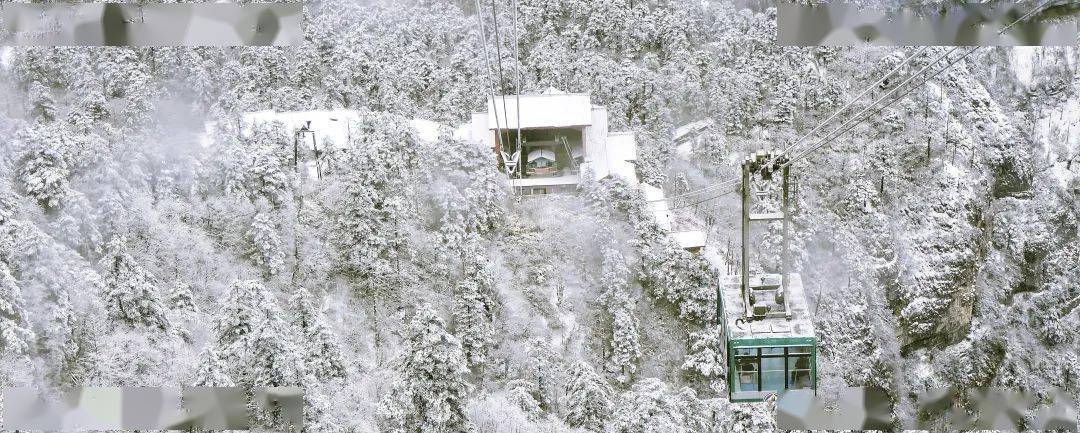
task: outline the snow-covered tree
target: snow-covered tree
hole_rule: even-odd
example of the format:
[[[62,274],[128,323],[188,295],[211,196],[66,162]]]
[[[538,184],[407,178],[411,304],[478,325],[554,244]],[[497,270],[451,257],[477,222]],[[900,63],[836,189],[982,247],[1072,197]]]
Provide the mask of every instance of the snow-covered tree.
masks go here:
[[[231,373],[238,383],[250,383],[253,371],[244,368],[253,355],[257,341],[265,337],[274,338],[273,333],[281,333],[284,328],[282,315],[269,291],[260,282],[253,280],[241,280],[232,283],[216,314],[213,326],[216,339],[215,349],[225,362],[233,369]],[[280,334],[276,338],[284,338]]]
[[[471,431],[471,425],[465,414],[465,408],[471,388],[466,379],[468,372],[465,357],[458,340],[446,330],[442,319],[431,308],[421,307],[409,325],[405,339],[406,352],[400,366],[400,376],[393,389],[378,408],[385,431],[400,433],[429,432],[440,432],[453,433]]]
[[[247,236],[251,244],[250,255],[262,271],[264,276],[268,277],[280,273],[285,261],[285,253],[277,225],[271,215],[261,212],[256,214],[253,219]]]
[[[16,280],[11,274],[6,264],[0,261],[0,348],[4,353],[15,354],[23,354],[28,352],[34,341],[34,333],[29,327],[25,301]]]
[[[466,278],[457,287],[453,312],[455,333],[461,342],[462,349],[470,366],[474,368],[482,368],[487,360],[488,352],[494,342],[495,331],[491,318],[490,306],[487,301],[487,297],[481,292],[481,284],[472,278]]]
[[[173,311],[178,311],[192,313],[198,312],[198,308],[194,302],[191,284],[181,278],[177,278],[173,285],[169,295],[169,303]]]
[[[566,383],[563,405],[565,412],[564,418],[568,425],[592,431],[602,431],[604,424],[612,411],[614,393],[612,389],[601,375],[597,374],[595,370],[585,361],[577,361],[568,368],[568,379]]]
[[[28,98],[30,105],[31,116],[44,122],[49,122],[55,119],[56,115],[56,102],[50,89],[45,85],[37,81],[35,81],[30,84],[28,91]]]
[[[722,326],[709,326],[705,329],[690,334],[691,348],[685,357],[682,368],[687,371],[706,379],[723,377],[725,372],[725,361],[722,354],[725,342]]]
[[[613,248],[608,247],[604,249],[601,283],[604,287],[603,298],[611,322],[610,352],[608,369],[616,375],[617,382],[626,383],[632,380],[637,370],[637,363],[641,355],[638,324],[636,313],[636,301],[630,292],[626,281],[629,271],[621,254]]]
[[[557,411],[561,393],[563,392],[563,386],[566,382],[566,368],[562,357],[546,339],[540,338],[533,338],[529,343],[529,348],[526,354],[524,369],[524,378],[534,383],[538,402],[543,410],[553,412]]]
[[[304,288],[300,288],[290,299],[290,308],[294,313],[292,324],[297,331],[304,345],[304,360],[309,372],[322,381],[346,377],[347,373],[345,362],[340,346],[332,332],[326,324],[321,311],[317,306],[311,293]]]
[[[221,153],[218,157],[224,177],[224,188],[228,191],[254,201],[264,200],[276,208],[283,204],[291,198],[290,194],[293,177],[293,142],[284,132],[284,126],[276,122],[258,123],[252,126],[250,137],[242,140],[230,135],[225,135],[222,139],[223,144]]]
[[[108,254],[101,262],[105,275],[103,297],[109,317],[113,320],[126,325],[151,327],[165,330],[170,326],[158,288],[154,282],[154,276],[144,269],[128,251],[125,241],[120,238],[114,238],[107,247]]]
[[[21,138],[26,143],[27,152],[24,156],[19,179],[28,194],[33,197],[42,205],[47,208],[58,208],[69,192],[69,178],[72,174],[65,147],[69,144],[62,131],[62,127],[55,122],[39,124],[25,131]]]
[[[191,382],[193,386],[222,387],[236,386],[228,372],[228,367],[224,361],[213,347],[207,346],[200,355],[198,367]]]
[[[264,322],[255,332],[251,340],[250,351],[241,370],[241,383],[247,383],[251,386],[268,386],[272,387],[293,386],[299,386],[303,384],[308,373],[304,360],[304,349],[298,344],[283,320],[268,317]]]
[[[647,378],[636,383],[631,390],[624,393],[619,396],[613,413],[604,431],[611,433],[653,433],[666,432],[685,433],[711,430],[710,410],[701,402],[691,390],[685,389],[680,392],[674,392],[662,381],[656,378]]]

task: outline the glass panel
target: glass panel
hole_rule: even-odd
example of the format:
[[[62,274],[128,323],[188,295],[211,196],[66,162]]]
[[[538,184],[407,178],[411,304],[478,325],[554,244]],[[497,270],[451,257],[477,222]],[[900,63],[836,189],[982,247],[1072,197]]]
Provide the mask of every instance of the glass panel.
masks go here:
[[[807,355],[798,355],[796,356],[787,356],[788,370],[804,369],[810,369],[810,357]]]
[[[784,349],[780,347],[770,347],[768,348],[762,348],[761,351],[763,356],[766,355],[783,355],[784,353]]]
[[[756,356],[756,349],[735,349],[735,355],[738,356]]]
[[[758,367],[756,359],[743,359],[738,361],[737,362],[737,389],[740,391],[758,391],[757,380],[758,382]]]
[[[762,390],[780,390],[784,389],[784,362],[783,358],[762,358],[761,362],[762,366]]]
[[[795,370],[789,372],[788,389],[798,389],[811,387],[811,370]]]
[[[811,347],[809,346],[798,346],[796,347],[792,347],[788,348],[788,353],[791,354],[799,353],[802,354],[809,354],[810,352]]]

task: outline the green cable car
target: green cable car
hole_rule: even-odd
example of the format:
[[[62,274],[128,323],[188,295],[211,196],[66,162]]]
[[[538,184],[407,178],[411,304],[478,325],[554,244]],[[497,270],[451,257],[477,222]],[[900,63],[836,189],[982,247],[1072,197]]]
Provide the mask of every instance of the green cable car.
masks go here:
[[[786,156],[782,154],[767,154],[759,152],[746,159],[742,165],[742,252],[739,275],[719,281],[718,306],[718,319],[723,321],[728,374],[729,397],[731,402],[759,401],[774,393],[779,393],[789,389],[816,389],[817,355],[816,337],[799,274],[789,272],[788,244],[789,218],[789,170]],[[750,227],[752,222],[782,220],[782,265],[780,274],[749,275],[749,259]],[[768,181],[775,172],[781,173],[781,212],[753,213],[750,192],[750,181],[759,177]]]
[[[781,296],[779,292],[781,277],[778,273],[756,276],[751,283],[752,311],[761,315],[747,321],[740,283],[730,280],[722,284],[722,295],[729,396],[732,402],[763,400],[769,394],[791,389],[816,388],[817,351],[816,338],[803,293],[801,279],[798,274],[789,274],[787,290]]]

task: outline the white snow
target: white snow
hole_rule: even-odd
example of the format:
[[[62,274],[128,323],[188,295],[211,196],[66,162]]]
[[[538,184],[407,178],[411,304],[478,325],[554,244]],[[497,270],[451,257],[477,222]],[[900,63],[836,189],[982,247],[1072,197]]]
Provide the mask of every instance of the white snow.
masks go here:
[[[580,127],[592,125],[592,106],[589,94],[547,93],[543,94],[495,96],[495,100],[489,97],[487,101],[488,114],[487,125],[489,129],[494,129],[497,125],[502,128],[516,129],[520,118],[520,128],[529,128]],[[519,100],[521,108],[519,114],[518,110]]]
[[[288,134],[292,134],[310,121],[310,130],[314,131],[315,143],[308,142],[311,147],[318,146],[322,148],[322,143],[329,138],[337,145],[343,145],[349,141],[351,133],[349,122],[359,120],[359,114],[353,110],[323,110],[280,112],[269,110],[245,113],[241,116],[243,133],[250,133],[252,127],[255,123],[279,121],[283,123]]]
[[[448,127],[439,123],[423,119],[416,118],[418,119],[412,119],[410,123],[420,139],[429,143],[437,141],[444,130],[448,130]]]
[[[710,126],[715,122],[710,117],[697,121],[685,124],[677,128],[674,133],[674,139],[677,141],[681,140],[689,134],[698,132]]]
[[[9,70],[11,63],[13,55],[13,48],[9,46],[4,47],[0,48],[0,66],[5,70]]]
[[[1033,61],[1036,50],[1042,48],[1036,47],[1023,47],[1019,46],[1010,49],[1010,60],[1012,64],[1012,68],[1018,80],[1026,86],[1030,86],[1033,79]]]
[[[679,231],[672,234],[682,249],[700,248],[704,247],[706,243],[706,235],[704,231],[696,230],[692,230],[688,231]]]

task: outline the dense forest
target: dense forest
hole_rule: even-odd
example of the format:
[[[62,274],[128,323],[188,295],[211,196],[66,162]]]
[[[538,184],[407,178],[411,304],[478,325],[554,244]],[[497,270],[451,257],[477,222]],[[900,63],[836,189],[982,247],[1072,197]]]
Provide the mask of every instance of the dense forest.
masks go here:
[[[0,99],[0,386],[304,386],[306,431],[318,432],[751,432],[772,430],[774,403],[729,403],[714,308],[718,268],[679,247],[654,220],[641,191],[620,179],[587,180],[575,194],[523,199],[507,186],[492,152],[453,138],[452,129],[483,108],[493,86],[498,93],[587,92],[610,113],[611,130],[633,130],[639,146],[638,174],[642,181],[670,190],[706,187],[731,176],[747,153],[787,147],[916,50],[903,47],[792,47],[776,45],[775,9],[753,10],[722,1],[630,0],[499,0],[482,6],[463,0],[372,1],[322,0],[305,5],[305,39],[300,47],[3,48]],[[801,272],[819,341],[818,380],[822,394],[848,385],[885,388],[899,418],[934,419],[916,408],[916,395],[937,388],[1002,387],[1048,396],[1052,386],[1080,396],[1080,50],[1075,47],[983,48],[796,165],[794,266]],[[236,134],[239,113],[264,110],[351,109],[361,114],[320,181],[296,175],[292,139],[267,126],[244,138]],[[709,222],[709,247],[725,253],[738,242],[739,202],[729,195],[693,209]],[[687,153],[676,152],[675,127],[709,118]],[[778,222],[760,236],[764,270],[776,269]],[[415,118],[446,125],[438,140],[423,140],[409,124]],[[945,48],[929,48],[900,74],[912,74]],[[491,58],[500,47],[502,78],[486,65],[483,41]]]

